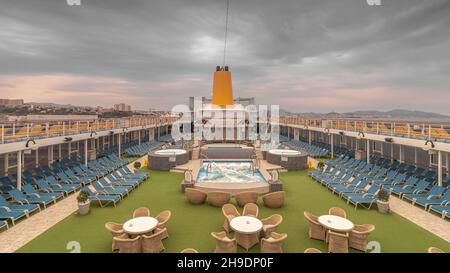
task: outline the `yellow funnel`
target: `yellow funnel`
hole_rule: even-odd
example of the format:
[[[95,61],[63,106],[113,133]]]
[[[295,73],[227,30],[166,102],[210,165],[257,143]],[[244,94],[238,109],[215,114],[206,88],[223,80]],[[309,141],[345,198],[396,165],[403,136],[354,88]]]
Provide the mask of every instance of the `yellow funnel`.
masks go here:
[[[229,105],[233,105],[232,81],[231,76],[231,71],[216,71],[214,74],[213,89],[212,104],[220,106],[225,107]]]

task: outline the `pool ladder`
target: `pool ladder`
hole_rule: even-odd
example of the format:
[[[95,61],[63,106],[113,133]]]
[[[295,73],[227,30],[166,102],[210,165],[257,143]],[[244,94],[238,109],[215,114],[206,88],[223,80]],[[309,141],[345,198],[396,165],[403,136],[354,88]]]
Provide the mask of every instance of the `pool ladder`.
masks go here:
[[[208,174],[212,169],[212,163],[208,163],[206,170],[206,175],[208,175]]]

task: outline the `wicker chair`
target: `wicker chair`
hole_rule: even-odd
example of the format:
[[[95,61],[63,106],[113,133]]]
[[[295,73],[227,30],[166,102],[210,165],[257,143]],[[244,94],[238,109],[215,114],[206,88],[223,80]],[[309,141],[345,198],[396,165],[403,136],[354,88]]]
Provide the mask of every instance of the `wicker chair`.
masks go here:
[[[257,203],[258,198],[259,194],[256,192],[242,192],[235,195],[235,199],[238,205],[238,206],[242,207],[249,203]]]
[[[209,204],[215,207],[221,207],[229,202],[230,198],[231,198],[231,194],[226,192],[217,191],[207,192],[207,200]]]
[[[165,239],[169,237],[166,226],[166,224],[169,220],[171,216],[171,211],[169,210],[164,210],[166,211],[162,211],[159,215],[155,217],[158,221],[158,223],[157,228],[161,229],[166,228],[166,231],[164,235],[163,239]]]
[[[192,204],[193,204],[197,205],[202,204],[205,202],[207,195],[206,193],[197,189],[191,188],[186,188],[186,190],[185,191],[187,200]]]
[[[354,225],[354,226],[353,230],[349,233],[349,247],[365,252],[367,251],[367,239],[371,232],[375,231],[375,226],[371,224],[365,224],[363,225]]]
[[[269,238],[262,238],[261,243],[261,253],[283,253],[282,246],[283,241],[287,238],[287,234],[285,233],[280,233],[272,232]]]
[[[262,197],[265,206],[271,208],[279,208],[284,205],[285,193],[284,191],[276,191],[278,192],[274,192],[266,194]]]
[[[157,228],[153,235],[149,235],[151,236],[143,235],[142,236],[142,252],[145,253],[159,253],[165,250],[165,248],[162,241],[166,233],[167,233],[166,228],[160,229]]]
[[[212,238],[213,236],[216,241],[216,247],[214,252],[217,253],[236,253],[237,249],[237,246],[236,239],[231,239],[227,237],[226,232],[222,231],[222,232],[211,232]]]
[[[310,213],[305,211],[304,216],[307,220],[309,224],[309,230],[308,232],[309,238],[325,241],[326,235],[326,230],[318,221],[318,217]]]
[[[135,209],[133,213],[133,218],[140,217],[146,217],[150,216],[150,210],[148,208],[144,207],[140,207],[140,208]]]
[[[349,236],[348,233],[339,233],[329,230],[328,233],[328,251],[331,253],[348,253],[348,241]]]
[[[230,221],[234,218],[238,216],[240,216],[240,214],[237,210],[237,208],[232,204],[226,204],[222,206],[222,212],[225,218],[223,226],[224,229],[228,234],[231,230],[230,225]]]
[[[259,207],[254,203],[247,203],[244,207],[243,211],[243,215],[246,216],[252,216],[257,218],[259,213]]]
[[[436,247],[429,247],[428,249],[428,253],[445,253],[444,251]]]
[[[263,222],[263,227],[261,231],[262,234],[261,235],[265,238],[269,238],[272,232],[274,232],[278,226],[282,223],[283,219],[283,217],[282,216],[278,214],[274,214],[267,218],[261,220],[262,224]]]
[[[187,249],[183,249],[180,253],[199,253],[196,249],[190,248],[185,248]]]
[[[322,253],[322,251],[318,250],[320,249],[312,248],[308,248],[303,252],[306,253]]]
[[[127,234],[122,234],[122,235],[114,237],[113,238],[113,244],[119,249],[119,253],[140,253],[141,251],[141,238],[140,236],[136,236],[135,238],[130,239]]]
[[[112,237],[116,237],[124,235],[127,235],[127,239],[129,235],[125,234],[123,228],[123,224],[120,224],[112,222],[108,222],[105,224],[105,228],[112,233]],[[118,246],[116,245],[114,240],[112,240],[112,251],[117,250],[118,248]]]
[[[346,214],[345,210],[341,209],[343,208],[335,207],[331,207],[333,208],[330,208],[328,213],[329,215],[333,215],[338,216],[343,218],[347,218],[347,214]]]

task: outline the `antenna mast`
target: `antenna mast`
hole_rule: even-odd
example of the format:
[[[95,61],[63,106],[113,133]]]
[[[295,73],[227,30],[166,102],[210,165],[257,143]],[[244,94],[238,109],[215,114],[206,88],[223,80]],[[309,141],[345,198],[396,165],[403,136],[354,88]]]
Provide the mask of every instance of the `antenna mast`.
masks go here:
[[[229,8],[229,0],[227,0],[226,18],[225,27],[225,35],[224,42],[223,59],[223,66],[225,66],[226,54],[227,39],[228,25]]]

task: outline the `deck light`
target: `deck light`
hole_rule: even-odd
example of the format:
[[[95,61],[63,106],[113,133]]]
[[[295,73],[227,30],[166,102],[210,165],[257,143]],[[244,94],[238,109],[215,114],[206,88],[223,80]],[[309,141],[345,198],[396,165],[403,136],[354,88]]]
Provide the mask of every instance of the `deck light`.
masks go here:
[[[35,139],[30,139],[28,140],[27,141],[25,147],[28,148],[30,148],[32,150],[37,150],[38,148],[38,146],[34,140]],[[32,142],[31,146],[30,143],[30,142]]]
[[[358,138],[357,136],[358,139],[365,138],[365,136],[364,132],[360,131],[358,134]]]
[[[339,133],[342,137],[343,136],[345,135],[344,131],[340,131]]]
[[[72,137],[65,137],[64,140],[65,142],[69,142],[72,141]]]
[[[423,148],[424,151],[428,151],[436,147],[435,146],[435,145],[433,141],[429,139],[427,141],[426,139],[425,146]],[[428,145],[429,144],[431,145]]]
[[[98,138],[97,133],[96,131],[91,131],[90,136],[90,138],[93,138],[95,135],[95,138]]]
[[[388,137],[386,139],[385,137],[385,142],[391,143],[395,141],[393,140],[395,139]]]

